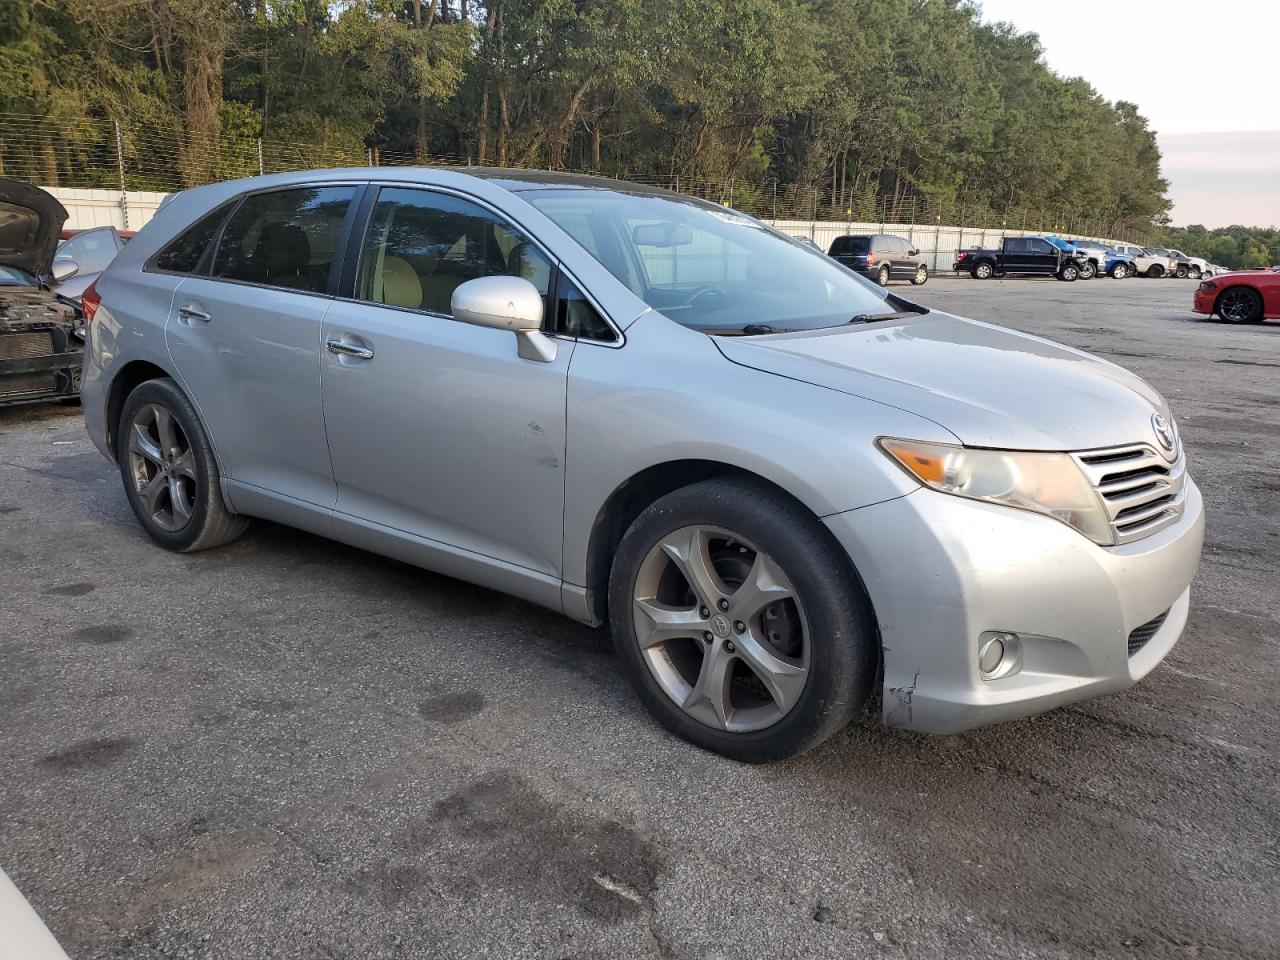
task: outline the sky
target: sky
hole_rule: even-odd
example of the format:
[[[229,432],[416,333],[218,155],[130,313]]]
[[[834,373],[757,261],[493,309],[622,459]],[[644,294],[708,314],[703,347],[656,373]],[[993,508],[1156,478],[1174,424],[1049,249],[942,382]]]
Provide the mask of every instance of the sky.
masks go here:
[[[1170,183],[1173,225],[1200,223],[1210,228],[1234,224],[1280,226],[1280,30],[1280,0],[1162,0],[1134,4],[1103,0],[1087,0],[1064,17],[1064,6],[1055,0],[979,0],[985,21],[1008,21],[1024,32],[1038,33],[1049,68],[1065,76],[1083,76],[1106,99],[1134,101],[1157,134],[1163,158],[1162,174]]]

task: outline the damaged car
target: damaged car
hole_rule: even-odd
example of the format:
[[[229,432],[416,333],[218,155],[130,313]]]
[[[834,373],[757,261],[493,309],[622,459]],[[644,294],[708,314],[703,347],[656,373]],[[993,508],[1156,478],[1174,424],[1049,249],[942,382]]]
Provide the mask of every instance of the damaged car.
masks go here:
[[[30,184],[0,178],[0,404],[47,399],[70,399],[78,396],[83,352],[83,329],[80,310],[73,301],[50,289],[70,267],[65,264],[54,264],[54,256],[67,212],[52,195]]]

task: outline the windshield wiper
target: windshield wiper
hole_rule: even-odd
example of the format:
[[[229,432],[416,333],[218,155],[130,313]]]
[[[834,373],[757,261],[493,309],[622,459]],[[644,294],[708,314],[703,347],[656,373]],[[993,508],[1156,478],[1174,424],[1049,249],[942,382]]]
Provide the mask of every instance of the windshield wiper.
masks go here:
[[[877,314],[857,314],[848,321],[850,324],[865,323],[888,320],[899,319],[921,315],[921,311],[897,311]]]

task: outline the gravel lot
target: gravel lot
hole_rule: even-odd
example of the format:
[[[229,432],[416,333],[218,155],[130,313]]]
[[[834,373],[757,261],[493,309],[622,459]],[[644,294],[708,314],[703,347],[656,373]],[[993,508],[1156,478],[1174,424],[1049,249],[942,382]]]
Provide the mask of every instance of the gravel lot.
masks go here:
[[[1188,631],[1165,663],[1132,692],[963,736],[931,738],[885,730],[869,718],[801,760],[762,769],[733,764],[674,740],[648,719],[620,676],[605,634],[487,591],[263,522],[230,548],[175,557],[143,540],[113,470],[86,439],[77,409],[41,405],[0,411],[0,861],[74,958],[795,957],[1273,958],[1280,955],[1280,698],[1280,469],[1280,324],[1245,329],[1207,323],[1188,312],[1194,282],[1136,280],[1081,282],[934,280],[904,296],[1090,349],[1139,372],[1171,399],[1211,515]]]

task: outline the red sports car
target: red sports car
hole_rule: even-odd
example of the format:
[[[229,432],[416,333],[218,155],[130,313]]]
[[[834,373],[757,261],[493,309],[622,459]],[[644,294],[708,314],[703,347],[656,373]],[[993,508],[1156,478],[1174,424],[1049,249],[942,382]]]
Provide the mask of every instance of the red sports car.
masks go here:
[[[1268,319],[1280,319],[1280,269],[1274,268],[1267,270],[1244,271],[1222,274],[1200,283],[1194,295],[1193,312],[1209,315],[1217,314],[1222,320],[1231,323],[1253,323]]]

